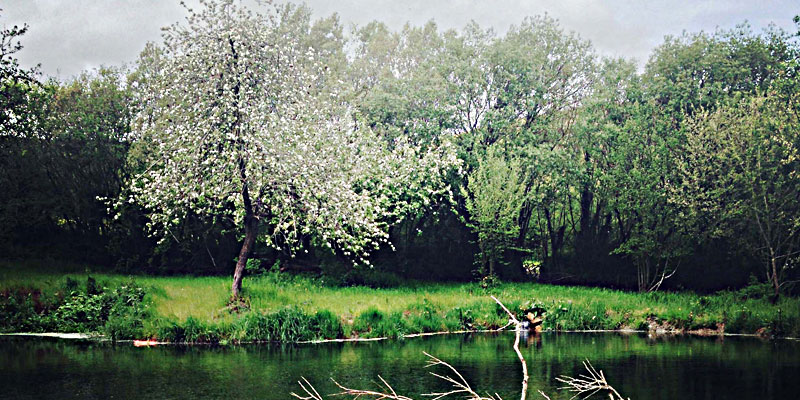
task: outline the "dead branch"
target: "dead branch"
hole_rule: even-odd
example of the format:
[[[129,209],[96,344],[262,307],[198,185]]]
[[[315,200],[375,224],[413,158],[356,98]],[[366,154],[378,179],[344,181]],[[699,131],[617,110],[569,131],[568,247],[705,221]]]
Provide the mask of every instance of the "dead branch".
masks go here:
[[[601,391],[608,391],[612,400],[625,400],[607,381],[602,370],[596,370],[588,359],[582,363],[588,374],[582,374],[577,377],[572,377],[564,375],[557,377],[556,380],[566,385],[559,389],[576,393],[574,397],[585,395],[584,399],[589,397]]]
[[[387,390],[387,392],[364,390],[348,388],[340,384],[336,381],[332,379],[332,380],[337,387],[343,391],[340,392],[333,395],[344,395],[355,396],[352,398],[356,399],[362,396],[376,400],[381,400],[385,399],[392,400],[413,400],[411,398],[397,394],[395,390],[379,375],[378,377],[384,387],[379,390]],[[317,400],[321,399],[313,399]]]
[[[432,400],[440,400],[452,395],[464,395],[466,400],[503,400],[498,394],[482,396],[472,388],[464,377],[452,365],[437,358],[426,352],[422,352],[429,358],[426,367],[441,366],[450,371],[451,375],[430,372],[430,374],[451,384],[450,391],[422,394]],[[603,372],[596,370],[587,359],[583,364],[589,374],[582,374],[577,377],[561,376],[555,379],[567,386],[560,388],[576,393],[574,398],[588,393],[587,398],[603,390],[609,391],[610,400],[626,400],[607,382]],[[333,395],[350,395],[355,400],[362,397],[374,400],[414,400],[408,397],[397,394],[390,384],[380,376],[377,376],[381,383],[377,391],[347,388],[332,379],[333,383],[342,391]],[[529,376],[526,362],[519,348],[522,324],[508,308],[495,297],[490,297],[509,315],[509,322],[506,326],[515,325],[515,341],[513,347],[521,363],[523,375],[522,388],[520,400],[526,400]],[[304,377],[298,383],[305,394],[301,395],[292,392],[291,395],[300,400],[325,400]],[[538,393],[548,400],[551,399],[539,389]]]
[[[515,341],[513,347],[518,356],[522,367],[523,377],[520,400],[525,400],[527,392],[529,379],[526,361],[519,349],[520,338],[522,327],[520,321],[518,321],[514,314],[509,311],[503,303],[499,301],[496,297],[492,295],[491,298],[508,314],[510,321],[514,323],[515,327]]]
[[[297,381],[303,391],[305,392],[306,396],[299,395],[293,392],[289,393],[294,397],[301,400],[323,400],[322,396],[314,389],[313,385],[311,385],[305,377],[301,377],[301,381]]]
[[[451,395],[463,393],[467,395],[466,399],[475,400],[502,400],[499,395],[495,394],[496,397],[490,395],[486,397],[480,395],[472,389],[464,377],[451,365],[433,356],[426,352],[422,352],[429,358],[426,368],[440,365],[452,371],[457,378],[446,375],[442,375],[432,372],[430,374],[451,384],[453,389],[446,392],[439,392],[423,394],[423,396],[432,397],[432,400],[437,400]]]

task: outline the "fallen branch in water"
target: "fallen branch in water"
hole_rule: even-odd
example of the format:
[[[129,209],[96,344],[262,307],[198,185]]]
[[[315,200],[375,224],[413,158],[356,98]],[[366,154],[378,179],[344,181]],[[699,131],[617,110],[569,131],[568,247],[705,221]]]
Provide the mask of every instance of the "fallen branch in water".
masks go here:
[[[515,341],[513,347],[518,356],[522,366],[523,377],[521,395],[520,400],[525,400],[526,398],[529,377],[528,374],[526,361],[519,349],[519,342],[522,329],[521,322],[517,320],[513,313],[510,312],[503,303],[499,301],[493,294],[491,297],[495,302],[501,306],[504,311],[508,314],[510,320],[515,326]]]
[[[560,389],[576,393],[573,398],[585,395],[584,399],[589,397],[601,391],[607,390],[611,400],[625,400],[607,381],[602,371],[596,370],[587,359],[584,364],[588,374],[582,374],[577,377],[561,376],[555,379],[566,385]],[[451,365],[427,353],[423,352],[429,359],[426,368],[440,366],[450,370],[453,375],[446,375],[430,372],[430,374],[451,384],[452,388],[448,391],[422,394],[432,400],[439,400],[452,395],[464,395],[466,400],[503,400],[498,394],[482,396],[472,388],[464,377]],[[377,376],[381,383],[377,391],[348,388],[331,379],[341,391],[332,395],[352,395],[354,400],[363,397],[375,400],[414,400],[409,397],[399,395],[383,377]],[[521,363],[523,376],[520,400],[526,400],[529,376],[526,362],[519,348],[522,324],[506,306],[495,297],[490,297],[509,315],[509,322],[504,328],[511,325],[515,326],[515,339],[513,347]],[[294,397],[301,400],[325,400],[304,376],[298,383],[304,394],[290,393]],[[545,393],[540,390],[538,392],[546,399],[551,400]]]
[[[433,400],[437,400],[450,395],[462,393],[466,394],[468,399],[481,400],[501,400],[499,395],[495,394],[496,397],[491,396],[483,397],[473,390],[463,376],[451,365],[423,351],[423,353],[430,358],[425,368],[439,365],[443,366],[451,370],[457,377],[457,379],[450,376],[441,375],[430,371],[432,375],[452,384],[453,389],[447,392],[433,393],[425,394],[422,396],[433,397]]]
[[[589,360],[585,360],[583,364],[588,374],[582,374],[577,377],[573,377],[562,375],[556,378],[556,380],[566,385],[560,388],[561,389],[576,393],[574,397],[585,395],[584,399],[588,398],[597,393],[603,391],[608,391],[610,400],[631,400],[622,397],[607,381],[602,370],[596,370]],[[538,392],[548,400],[550,398],[541,391]]]
[[[430,397],[434,400],[438,400],[451,395],[460,394],[465,394],[469,400],[502,400],[499,395],[495,394],[494,396],[488,395],[484,397],[479,394],[473,389],[462,375],[451,365],[425,352],[423,352],[429,359],[426,368],[437,366],[442,366],[451,371],[455,375],[442,375],[431,371],[430,374],[451,384],[453,389],[445,392],[440,392],[423,394],[423,396]],[[380,400],[386,399],[391,400],[413,400],[411,398],[398,394],[385,379],[379,375],[378,378],[381,383],[377,391],[349,388],[344,386],[332,379],[333,383],[342,391],[332,395],[349,395],[355,398],[364,397]],[[293,392],[291,395],[301,400],[324,400],[310,383],[304,377],[298,383],[305,393],[305,395],[299,395]]]

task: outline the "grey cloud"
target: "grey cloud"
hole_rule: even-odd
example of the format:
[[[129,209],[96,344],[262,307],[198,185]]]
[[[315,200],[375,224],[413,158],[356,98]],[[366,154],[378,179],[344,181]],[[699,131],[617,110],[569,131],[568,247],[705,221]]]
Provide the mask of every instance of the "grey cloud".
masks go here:
[[[362,24],[379,19],[397,30],[406,23],[421,24],[433,19],[441,29],[459,29],[472,20],[502,33],[525,16],[547,13],[561,22],[565,29],[573,31],[592,41],[600,54],[635,58],[643,63],[652,49],[663,40],[664,35],[699,30],[713,31],[717,27],[730,28],[746,19],[758,30],[773,22],[786,29],[793,29],[791,17],[800,12],[792,1],[755,2],[739,0],[698,2],[689,0],[676,1],[592,0],[547,1],[543,0],[457,0],[447,1],[425,0],[342,0],[338,1],[310,0],[309,4],[319,18],[337,11],[345,24]],[[41,63],[44,74],[66,79],[85,69],[134,61],[146,42],[159,40],[161,27],[182,19],[186,14],[178,1],[116,0],[8,0],[3,3],[2,25],[29,23],[30,31],[22,40],[25,48],[19,57],[23,65],[30,66]]]

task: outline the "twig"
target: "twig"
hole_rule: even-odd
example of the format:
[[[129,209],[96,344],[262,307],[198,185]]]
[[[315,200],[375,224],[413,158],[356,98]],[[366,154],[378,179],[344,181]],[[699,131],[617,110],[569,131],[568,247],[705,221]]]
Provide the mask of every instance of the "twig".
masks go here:
[[[473,400],[500,400],[500,397],[495,394],[496,398],[492,396],[485,397],[481,396],[472,389],[464,377],[451,365],[433,356],[426,352],[422,352],[430,358],[425,368],[441,365],[451,370],[459,379],[456,379],[450,376],[441,375],[430,371],[430,374],[436,377],[452,384],[453,390],[445,392],[439,392],[423,394],[423,396],[432,397],[432,400],[437,400],[447,396],[460,393],[465,393],[468,397],[466,398]]]
[[[607,381],[602,371],[595,369],[587,358],[583,363],[588,375],[582,374],[577,377],[572,377],[563,375],[556,378],[556,380],[566,385],[560,389],[576,393],[572,398],[578,397],[588,393],[584,398],[590,397],[598,392],[605,390],[609,391],[609,396],[613,400],[625,400]]]
[[[293,392],[289,393],[294,397],[301,400],[323,400],[322,396],[318,393],[314,387],[308,381],[305,377],[301,377],[302,381],[298,381],[298,383],[303,390],[306,394],[306,396],[302,396]]]
[[[380,376],[377,376],[389,393],[383,392],[348,388],[340,384],[333,379],[331,379],[337,387],[343,391],[334,395],[351,395],[356,399],[363,396],[377,400],[387,399],[392,400],[413,400],[411,398],[397,394],[393,388]],[[320,399],[313,399],[316,400],[322,400]]]

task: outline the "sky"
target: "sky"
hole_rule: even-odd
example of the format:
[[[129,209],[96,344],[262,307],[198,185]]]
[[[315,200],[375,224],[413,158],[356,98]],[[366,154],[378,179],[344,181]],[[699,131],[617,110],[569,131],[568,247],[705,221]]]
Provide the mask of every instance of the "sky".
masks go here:
[[[363,25],[373,20],[383,21],[394,29],[399,29],[408,22],[417,26],[433,19],[441,29],[460,29],[473,20],[502,34],[513,24],[517,24],[526,16],[546,14],[557,19],[566,30],[577,32],[582,38],[590,40],[601,55],[631,58],[644,65],[652,49],[662,43],[665,35],[678,35],[683,32],[712,31],[718,28],[729,29],[746,20],[757,32],[772,23],[795,33],[792,17],[800,13],[800,1],[743,0],[711,1],[609,0],[334,0],[307,0],[307,4],[314,10],[315,18],[337,13],[345,24]],[[161,27],[183,20],[187,11],[175,0],[1,0],[0,26],[7,27],[27,23],[30,31],[21,38],[24,49],[17,55],[22,65],[28,68],[40,63],[44,75],[67,81],[84,70],[133,62],[148,41],[160,41]],[[186,0],[189,7],[195,6],[198,0]]]

